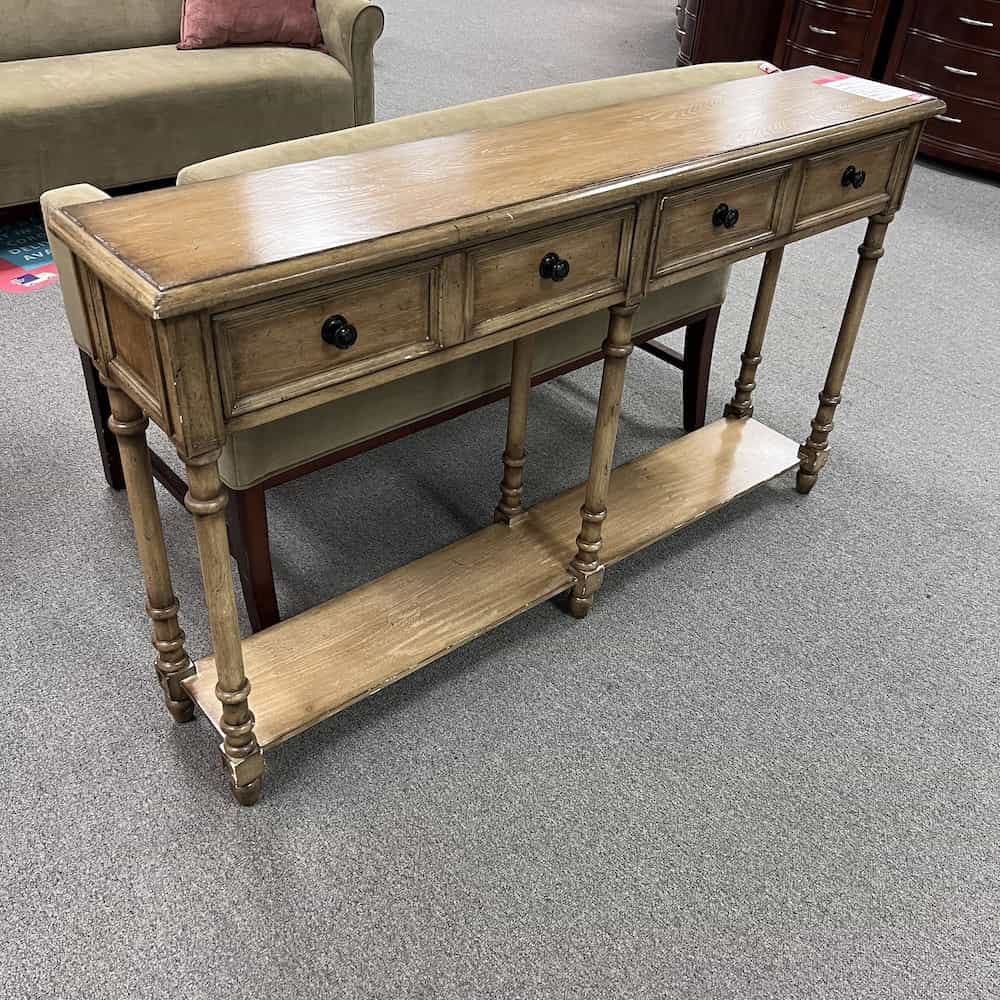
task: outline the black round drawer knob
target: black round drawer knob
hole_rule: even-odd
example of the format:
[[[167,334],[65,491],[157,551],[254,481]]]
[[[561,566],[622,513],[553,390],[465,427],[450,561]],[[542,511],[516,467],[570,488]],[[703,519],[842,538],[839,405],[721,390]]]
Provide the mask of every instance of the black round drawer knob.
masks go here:
[[[358,339],[358,332],[355,326],[351,325],[343,315],[335,315],[325,321],[322,328],[322,339],[328,344],[342,350],[346,350],[354,346]]]
[[[543,257],[539,267],[539,272],[542,278],[556,282],[560,282],[566,279],[570,273],[570,261],[561,258],[555,253],[548,253]]]
[[[721,203],[715,210],[713,214],[713,225],[717,228],[733,229],[738,224],[740,216],[739,210],[725,203]]]
[[[855,189],[859,189],[865,184],[867,173],[853,165],[849,165],[845,171],[841,179],[841,183],[843,187],[852,187]]]

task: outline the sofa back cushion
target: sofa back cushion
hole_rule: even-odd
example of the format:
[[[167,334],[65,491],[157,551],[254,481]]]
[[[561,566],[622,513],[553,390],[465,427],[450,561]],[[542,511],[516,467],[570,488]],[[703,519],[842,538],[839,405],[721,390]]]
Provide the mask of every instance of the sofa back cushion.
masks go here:
[[[344,155],[482,128],[497,128],[559,114],[587,111],[635,100],[662,96],[712,84],[757,76],[764,72],[759,62],[705,64],[545,88],[451,107],[235,153],[186,167],[178,176],[178,184],[198,182],[332,156]]]
[[[0,28],[0,62],[167,44],[179,42],[182,0],[12,0],[13,12],[4,11]],[[3,6],[7,8],[11,0],[5,0]]]

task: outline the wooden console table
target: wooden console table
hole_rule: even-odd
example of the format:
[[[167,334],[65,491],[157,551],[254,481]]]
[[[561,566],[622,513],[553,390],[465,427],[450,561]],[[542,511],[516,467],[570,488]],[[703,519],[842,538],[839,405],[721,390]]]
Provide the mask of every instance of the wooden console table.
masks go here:
[[[795,466],[799,491],[808,493],[826,461],[833,418],[887,228],[900,205],[925,120],[945,109],[939,100],[903,94],[873,100],[828,85],[829,71],[811,68],[493,130],[479,131],[70,208],[53,219],[55,231],[74,251],[103,379],[112,391],[112,429],[119,438],[157,656],[156,669],[171,715],[186,722],[197,704],[223,735],[222,753],[236,799],[250,805],[260,794],[265,751],[548,598],[569,590],[573,615],[586,614],[609,566]],[[494,525],[244,641],[239,634],[217,459],[226,435],[513,340],[512,386],[501,496]],[[611,472],[633,315],[645,293],[762,252],[766,257],[736,390],[723,419]],[[811,434],[801,447],[753,419],[752,393],[785,244],[866,217],[871,219]],[[529,509],[521,506],[532,342],[566,318],[603,309],[611,316],[588,483]],[[215,653],[193,666],[184,647],[146,445],[147,417],[165,430],[186,465]]]

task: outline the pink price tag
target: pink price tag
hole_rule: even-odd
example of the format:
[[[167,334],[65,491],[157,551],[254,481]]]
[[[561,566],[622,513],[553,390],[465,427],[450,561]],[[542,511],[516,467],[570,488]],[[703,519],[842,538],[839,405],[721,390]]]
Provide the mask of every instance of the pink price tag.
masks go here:
[[[850,78],[848,74],[841,73],[826,77],[821,78],[814,80],[814,83],[818,85],[829,85]]]

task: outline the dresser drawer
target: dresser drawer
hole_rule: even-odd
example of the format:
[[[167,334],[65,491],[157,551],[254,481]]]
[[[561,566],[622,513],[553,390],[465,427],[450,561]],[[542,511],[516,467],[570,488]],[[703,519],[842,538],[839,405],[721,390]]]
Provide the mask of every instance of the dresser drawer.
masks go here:
[[[919,0],[911,24],[912,28],[941,37],[947,40],[989,49],[1000,50],[1000,3],[995,0],[962,0],[956,3],[949,0]]]
[[[627,286],[629,261],[635,221],[635,207],[603,213],[485,245],[469,253],[467,292],[468,296],[469,336],[478,337],[603,297],[624,293]]]
[[[439,262],[435,262],[243,307],[213,317],[213,329],[224,404],[228,416],[241,414],[437,350],[443,343],[439,313]]]
[[[909,34],[897,74],[907,78],[910,85],[921,85],[936,90],[987,100],[1000,101],[1000,56],[938,41],[919,34]]]
[[[654,246],[651,277],[657,279],[680,269],[690,267],[776,236],[782,200],[790,168],[783,166],[747,176],[737,181],[724,181],[668,195],[661,200]]]
[[[807,159],[803,176],[802,186],[796,210],[795,229],[802,229],[854,211],[858,205],[888,193],[906,134],[900,133],[887,139],[883,138],[851,146]],[[858,179],[859,171],[864,173],[863,182]]]
[[[683,9],[677,17],[676,28],[676,33],[679,43],[686,40],[688,36],[693,36],[696,27],[697,19],[695,15]]]
[[[962,152],[974,154],[979,151],[994,159],[1000,157],[1000,107],[954,97],[946,95],[948,110],[927,122],[925,139],[931,143],[943,143]]]
[[[858,75],[860,64],[858,59],[845,59],[826,54],[818,56],[814,53],[789,45],[786,50],[782,62],[782,68],[788,70],[820,64],[823,68],[837,71],[850,75]]]
[[[841,58],[861,61],[863,55],[868,32],[872,24],[871,18],[800,2],[793,20],[790,36],[791,43],[800,48],[807,48]]]

